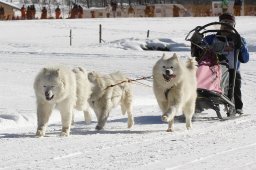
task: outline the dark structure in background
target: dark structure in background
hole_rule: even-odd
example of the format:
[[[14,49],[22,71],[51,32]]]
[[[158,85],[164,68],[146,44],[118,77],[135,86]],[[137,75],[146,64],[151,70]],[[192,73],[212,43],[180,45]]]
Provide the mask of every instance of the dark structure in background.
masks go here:
[[[174,3],[181,4],[192,13],[193,13],[193,16],[210,16],[211,14],[212,4],[212,0],[115,0],[117,1],[119,5],[127,4],[136,6],[137,5],[159,4],[170,4]],[[88,8],[93,7],[105,7],[109,4],[111,0],[77,0],[74,2],[85,4]],[[244,15],[253,15],[253,13],[256,13],[256,0],[242,0],[242,2],[244,6]],[[216,1],[222,1],[220,0],[213,0]]]

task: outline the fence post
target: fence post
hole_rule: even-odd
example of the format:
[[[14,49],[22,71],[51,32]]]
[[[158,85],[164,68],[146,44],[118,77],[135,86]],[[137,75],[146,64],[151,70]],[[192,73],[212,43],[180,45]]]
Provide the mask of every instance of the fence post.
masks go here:
[[[102,39],[102,27],[100,23],[99,28],[99,43],[101,43]]]
[[[70,46],[72,46],[72,29],[70,29],[70,37],[69,35],[70,39]]]
[[[149,38],[149,29],[147,32],[147,38]]]

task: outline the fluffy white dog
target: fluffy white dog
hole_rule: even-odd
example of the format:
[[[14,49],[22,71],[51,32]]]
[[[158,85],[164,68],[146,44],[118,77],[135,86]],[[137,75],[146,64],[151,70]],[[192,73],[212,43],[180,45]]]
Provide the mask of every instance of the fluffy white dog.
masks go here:
[[[88,97],[85,86],[86,81],[82,77],[86,75],[82,69],[76,69],[73,71],[66,67],[62,66],[53,66],[51,67],[43,68],[38,74],[35,79],[34,84],[34,89],[36,97],[37,105],[37,121],[38,125],[37,129],[36,136],[45,136],[45,133],[48,121],[54,107],[60,111],[62,124],[62,129],[61,136],[68,136],[70,133],[70,129],[73,112],[73,109],[83,110],[85,114],[87,119],[91,119],[88,115],[86,102]],[[83,89],[84,87],[83,91],[78,91]],[[87,81],[89,83],[88,78]]]
[[[71,70],[75,73],[76,81],[76,96],[77,98],[75,108],[76,109],[84,112],[84,117],[86,124],[88,124],[90,123],[92,118],[91,117],[89,104],[88,99],[89,99],[92,92],[92,86],[88,79],[88,73],[84,68],[78,67]],[[72,119],[74,123],[74,117]],[[75,115],[73,113],[73,116]]]
[[[196,61],[192,58],[188,59],[187,63],[185,64],[180,61],[175,53],[172,57],[165,56],[165,53],[162,58],[157,61],[153,68],[153,90],[159,106],[162,111],[162,120],[168,123],[168,127],[167,131],[170,132],[174,130],[173,128],[174,118],[177,113],[183,111],[186,119],[186,126],[188,130],[192,127],[191,120],[195,110],[195,104],[197,96],[197,86],[196,75],[197,65]]]
[[[92,94],[89,100],[90,105],[93,109],[95,112],[97,117],[98,123],[96,127],[97,130],[102,130],[106,122],[110,112],[113,108],[120,104],[121,106],[122,114],[124,115],[127,111],[128,117],[128,128],[132,127],[134,123],[134,121],[132,113],[132,94],[131,83],[128,82],[128,78],[121,73],[119,72],[112,73],[108,75],[103,75],[99,73],[95,72],[92,72],[88,74],[88,78],[93,85],[92,92]]]

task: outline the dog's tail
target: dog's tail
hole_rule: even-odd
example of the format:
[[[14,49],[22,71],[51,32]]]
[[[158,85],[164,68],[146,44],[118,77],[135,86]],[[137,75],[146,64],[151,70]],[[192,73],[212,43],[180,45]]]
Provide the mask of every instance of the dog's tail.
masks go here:
[[[74,73],[83,72],[85,73],[87,71],[83,68],[81,67],[77,67],[72,70]]]
[[[196,62],[195,57],[192,57],[188,58],[186,65],[186,67],[190,70],[196,70],[198,65],[197,60]]]

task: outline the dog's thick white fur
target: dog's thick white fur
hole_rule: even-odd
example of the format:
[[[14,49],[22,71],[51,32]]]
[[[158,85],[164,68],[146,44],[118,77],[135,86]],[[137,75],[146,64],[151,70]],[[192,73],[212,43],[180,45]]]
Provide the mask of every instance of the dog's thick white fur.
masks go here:
[[[60,111],[62,124],[62,129],[61,136],[69,136],[72,117],[73,113],[73,109],[75,108],[79,110],[83,110],[86,114],[87,118],[89,117],[86,111],[88,107],[87,108],[86,101],[86,92],[81,91],[85,86],[86,81],[82,80],[85,78],[78,78],[86,75],[81,68],[74,71],[64,66],[51,66],[42,69],[38,74],[35,79],[34,84],[34,89],[36,97],[37,107],[37,121],[38,125],[37,129],[36,136],[40,137],[41,136],[45,136],[45,133],[48,121],[53,109],[55,108]],[[75,80],[77,76],[77,81]],[[88,78],[87,81],[89,83]]]
[[[84,112],[84,117],[86,124],[92,123],[91,122],[92,118],[91,117],[90,109],[88,99],[89,99],[92,92],[92,86],[88,79],[88,73],[84,68],[78,67],[71,70],[75,73],[76,81],[76,96],[77,98],[75,108],[76,109]],[[73,121],[74,123],[74,117],[73,117]],[[74,116],[74,113],[73,115]]]
[[[186,64],[181,62],[178,58],[178,56],[174,53],[172,57],[168,56],[164,54],[162,58],[157,61],[153,68],[153,90],[159,106],[162,112],[162,120],[168,123],[168,127],[167,131],[172,133],[173,129],[174,118],[177,113],[182,111],[185,116],[186,120],[186,126],[189,130],[192,126],[191,120],[195,110],[195,104],[197,96],[197,84],[196,77],[197,63],[193,58],[189,58]]]
[[[95,112],[97,117],[98,123],[95,130],[99,130],[103,129],[111,110],[115,107],[120,104],[121,106],[122,114],[124,115],[127,111],[128,117],[128,128],[132,127],[134,123],[134,121],[132,113],[132,92],[131,83],[128,82],[128,78],[121,73],[119,72],[112,73],[108,75],[103,75],[99,73],[95,72],[92,72],[88,74],[88,78],[93,85],[92,92],[92,94],[89,100],[90,105],[93,109]]]

